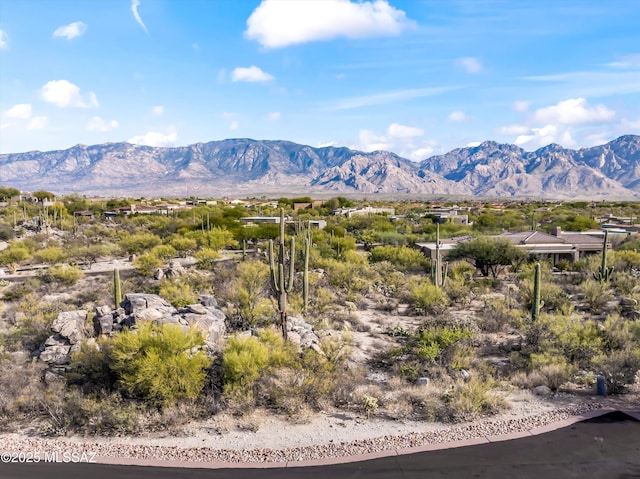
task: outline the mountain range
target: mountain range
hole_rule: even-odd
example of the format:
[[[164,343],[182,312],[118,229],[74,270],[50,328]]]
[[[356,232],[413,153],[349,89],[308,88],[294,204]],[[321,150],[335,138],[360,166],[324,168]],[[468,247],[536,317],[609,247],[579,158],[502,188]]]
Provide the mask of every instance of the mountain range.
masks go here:
[[[68,149],[44,152],[36,151],[0,155],[0,184],[28,191],[44,189],[58,193],[80,192],[85,194],[118,195],[185,196],[262,195],[288,196],[294,194],[372,194],[430,196],[540,197],[552,198],[629,199],[640,198],[640,135],[624,135],[604,145],[572,150],[553,143],[530,153],[515,145],[487,141],[477,146],[461,148],[416,163],[387,151],[363,152],[341,147],[313,147],[285,141],[261,141],[249,139],[232,139],[175,147],[140,146],[127,143],[110,143],[90,146],[78,145]]]

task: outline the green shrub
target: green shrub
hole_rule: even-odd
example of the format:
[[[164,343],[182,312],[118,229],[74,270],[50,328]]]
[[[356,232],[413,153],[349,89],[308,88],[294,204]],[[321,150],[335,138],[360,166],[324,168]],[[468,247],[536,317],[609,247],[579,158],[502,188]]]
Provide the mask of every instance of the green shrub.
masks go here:
[[[369,260],[373,263],[378,263],[383,261],[387,261],[404,271],[423,271],[427,268],[429,261],[421,251],[405,246],[394,246],[386,245],[384,246],[375,246],[370,252]]]
[[[599,355],[594,359],[593,364],[596,371],[605,377],[608,392],[613,394],[624,392],[628,385],[634,382],[636,376],[640,370],[640,347],[628,347]]]
[[[171,280],[163,281],[160,286],[159,295],[165,299],[175,307],[184,307],[190,304],[197,303],[197,296],[193,293],[189,284],[179,279],[173,279]]]
[[[201,392],[204,387],[210,362],[202,348],[204,344],[204,338],[198,330],[192,328],[185,331],[178,325],[169,324],[161,325],[150,323],[143,323],[137,331],[126,330],[113,337],[112,349],[110,353],[111,368],[118,378],[117,385],[129,395],[161,407],[171,405],[182,399],[195,399]]]
[[[238,336],[229,338],[223,352],[223,379],[226,391],[238,389],[248,393],[252,385],[268,367],[290,366],[294,361],[295,356],[291,345],[284,342],[281,336],[272,327],[261,332],[258,337],[252,336]]]
[[[136,257],[133,261],[133,265],[139,273],[145,276],[149,276],[162,266],[162,260],[153,254],[149,253],[146,253]]]
[[[602,283],[593,279],[588,279],[581,284],[580,289],[584,296],[586,301],[590,308],[592,313],[597,314],[602,313],[607,303],[613,299],[614,297],[607,283]]]
[[[449,298],[444,290],[435,286],[428,280],[423,280],[413,286],[410,291],[410,299],[411,303],[417,311],[424,313],[437,314],[443,313],[449,303]]]
[[[449,417],[456,421],[468,421],[473,420],[483,415],[494,414],[500,411],[505,405],[503,398],[495,393],[491,392],[491,388],[495,386],[494,382],[486,378],[473,378],[468,382],[456,385],[447,391],[443,397],[446,405],[446,410]]]
[[[85,275],[80,268],[72,266],[55,265],[48,268],[47,272],[43,276],[43,280],[46,282],[58,282],[67,285],[71,285],[75,283]]]

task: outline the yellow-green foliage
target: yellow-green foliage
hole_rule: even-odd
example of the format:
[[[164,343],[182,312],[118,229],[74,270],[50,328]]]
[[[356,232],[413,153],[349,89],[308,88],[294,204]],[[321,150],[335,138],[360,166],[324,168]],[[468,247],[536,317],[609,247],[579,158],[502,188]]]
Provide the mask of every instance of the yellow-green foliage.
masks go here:
[[[135,258],[132,264],[141,275],[147,276],[151,275],[155,270],[162,266],[162,260],[153,254],[149,253],[145,253]]]
[[[366,257],[355,251],[349,251],[345,253],[345,260],[338,260],[330,258],[326,258],[318,260],[318,267],[324,269],[326,274],[327,280],[330,285],[343,291],[348,294],[353,294],[366,291],[372,283],[373,277],[373,272],[369,265]]]
[[[580,289],[583,294],[588,305],[593,313],[598,314],[602,312],[609,301],[615,298],[614,297],[609,287],[608,282],[602,282],[589,278],[580,285]]]
[[[166,261],[175,257],[177,252],[173,246],[163,244],[155,246],[151,251],[151,254],[155,255],[165,261]]]
[[[67,285],[71,285],[75,283],[85,275],[80,268],[72,266],[55,265],[48,268],[47,272],[44,275],[45,281],[58,282]]]
[[[557,310],[566,309],[567,305],[569,301],[567,296],[559,285],[554,282],[551,270],[548,264],[544,263],[541,266],[541,274],[540,297],[544,304],[544,310]],[[519,290],[522,297],[522,304],[527,310],[531,310],[533,295],[533,288],[534,284],[533,277],[533,269],[532,265],[526,265],[519,276],[520,280]]]
[[[252,336],[236,336],[230,338],[223,352],[223,378],[225,385],[225,392],[236,390],[248,392],[252,385],[268,367],[286,367],[292,365],[295,360],[295,351],[289,343],[285,343],[280,334],[271,327],[260,332],[258,337]]]
[[[446,409],[450,418],[457,421],[465,421],[472,420],[484,415],[493,414],[497,413],[504,405],[504,399],[490,390],[496,385],[490,378],[473,377],[469,382],[455,385],[450,388],[445,394],[443,398],[446,404]]]
[[[220,258],[220,254],[217,250],[209,248],[203,248],[195,253],[195,257],[197,260],[197,264],[198,268],[205,269],[213,269],[215,265],[215,261]]]
[[[586,320],[578,315],[547,315],[543,314],[538,321],[539,327],[542,332],[539,340],[539,344],[542,351],[551,355],[561,357],[573,365],[586,365],[591,358],[602,348],[602,338],[597,324],[592,320]],[[536,367],[544,365],[540,362],[532,366]]]
[[[171,280],[163,281],[160,287],[159,294],[168,301],[175,307],[183,307],[192,304],[197,303],[197,296],[193,293],[190,284],[179,279],[173,279]]]
[[[113,337],[110,355],[110,367],[118,379],[117,384],[128,394],[158,406],[168,406],[184,399],[195,399],[201,392],[205,384],[210,360],[202,349],[204,342],[202,334],[196,329],[183,330],[181,326],[172,324],[158,325],[151,323],[143,323],[137,331],[127,330]]]
[[[614,251],[610,252],[610,263],[615,265],[616,270],[622,271],[627,270],[631,268],[640,268],[640,252],[635,251],[631,250],[622,250],[620,251]]]
[[[410,300],[412,305],[419,311],[425,313],[438,314],[444,312],[449,303],[449,299],[445,291],[441,288],[436,287],[429,279],[421,279],[410,288]]]
[[[383,261],[387,261],[404,271],[422,271],[428,266],[429,262],[421,251],[405,246],[396,246],[386,245],[384,246],[375,246],[370,252],[369,260],[373,263],[377,263]]]
[[[232,302],[237,305],[237,311],[248,324],[253,327],[263,319],[273,313],[273,308],[270,302],[267,298],[269,275],[269,267],[261,261],[255,260],[248,260],[238,264],[236,274],[233,281],[232,294]]]
[[[62,248],[55,246],[51,246],[36,252],[35,257],[40,262],[49,264],[53,264],[61,262],[67,258],[67,254]]]
[[[157,236],[151,233],[139,233],[137,234],[127,236],[120,241],[120,245],[124,251],[125,251],[129,254],[139,254],[150,250],[161,243],[161,239]]]

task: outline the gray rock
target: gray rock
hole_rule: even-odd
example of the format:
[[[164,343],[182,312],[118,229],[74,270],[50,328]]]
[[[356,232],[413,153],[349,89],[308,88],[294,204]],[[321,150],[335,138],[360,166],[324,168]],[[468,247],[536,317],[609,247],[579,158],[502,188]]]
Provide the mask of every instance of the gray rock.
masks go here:
[[[430,382],[430,378],[426,377],[420,377],[416,379],[416,385],[419,386],[428,386]]]
[[[217,307],[218,305],[217,301],[214,296],[210,295],[200,295],[198,299],[200,303],[201,304],[206,307]]]
[[[178,311],[169,303],[158,295],[137,293],[125,295],[123,303],[124,310],[127,315],[135,315],[137,319],[157,319],[160,317],[167,315],[175,314]],[[145,313],[142,311],[154,310],[157,312]]]
[[[104,334],[109,335],[112,333],[114,325],[114,318],[110,315],[106,315],[102,316],[98,316],[94,317],[93,321],[95,334],[98,335]]]
[[[40,360],[46,363],[55,365],[66,364],[70,362],[69,352],[70,352],[71,345],[58,344],[60,345],[51,345],[46,347],[44,351],[40,355]]]
[[[201,315],[205,315],[208,314],[208,310],[201,304],[194,304],[186,306],[188,312]]]
[[[83,338],[83,331],[84,325],[87,315],[87,311],[81,310],[65,312],[60,313],[51,326],[51,331],[58,333],[63,337],[67,338],[71,344],[74,344]]]
[[[533,392],[535,395],[549,397],[547,396],[552,396],[553,394],[552,390],[547,386],[545,385],[541,385],[534,388],[533,387]]]
[[[165,276],[164,271],[160,268],[158,268],[154,273],[153,278],[156,280],[162,280],[164,277]]]
[[[112,315],[112,309],[108,306],[104,305],[102,306],[96,306],[95,308],[95,312],[96,316],[108,316]]]

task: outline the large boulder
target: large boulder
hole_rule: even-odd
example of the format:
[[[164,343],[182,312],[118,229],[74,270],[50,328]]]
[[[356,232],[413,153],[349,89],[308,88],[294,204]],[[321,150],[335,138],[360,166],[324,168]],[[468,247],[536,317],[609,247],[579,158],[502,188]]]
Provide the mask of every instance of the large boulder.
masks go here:
[[[122,304],[127,315],[133,315],[137,319],[142,319],[151,320],[158,319],[164,316],[175,314],[176,310],[172,305],[158,295],[137,293],[132,294],[126,294]]]
[[[48,338],[45,343],[44,349],[40,354],[40,359],[51,366],[56,365],[69,364],[70,360],[70,353],[71,345],[67,339],[58,334],[56,334]]]
[[[75,344],[83,338],[83,332],[84,326],[87,316],[87,311],[81,310],[75,311],[61,312],[52,324],[51,329],[54,333],[58,333],[62,337],[67,339],[70,344]]]

